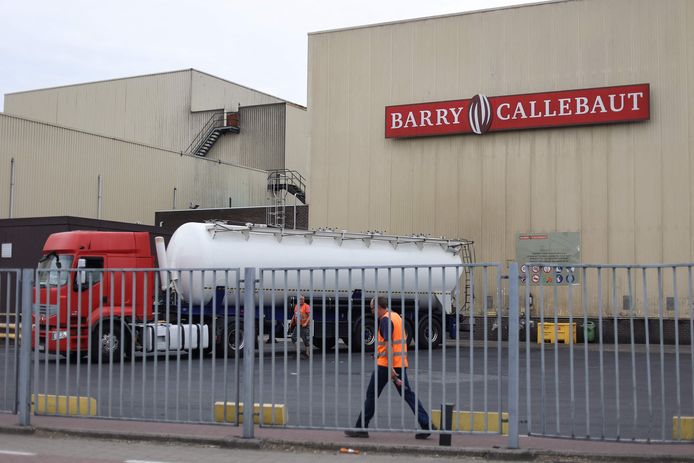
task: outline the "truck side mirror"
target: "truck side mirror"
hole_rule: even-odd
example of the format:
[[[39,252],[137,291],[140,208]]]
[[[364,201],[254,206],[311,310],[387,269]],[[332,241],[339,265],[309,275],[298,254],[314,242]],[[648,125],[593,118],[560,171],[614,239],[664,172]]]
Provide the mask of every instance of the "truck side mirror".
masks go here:
[[[83,258],[79,258],[77,264],[77,268],[80,269],[75,276],[75,278],[73,286],[73,290],[77,292],[85,289],[86,277],[86,271],[82,270],[86,267],[86,260]]]
[[[82,270],[78,272],[79,278],[79,283],[83,285],[86,281],[86,272]],[[86,261],[83,257],[78,260],[77,268],[80,269],[84,269],[86,266]]]

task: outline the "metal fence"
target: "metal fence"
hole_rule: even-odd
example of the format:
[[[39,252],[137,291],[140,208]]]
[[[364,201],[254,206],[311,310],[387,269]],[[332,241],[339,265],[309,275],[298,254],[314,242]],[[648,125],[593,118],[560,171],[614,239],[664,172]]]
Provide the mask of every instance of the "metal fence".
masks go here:
[[[523,317],[527,328],[520,335],[525,342],[522,366],[525,370],[521,386],[525,403],[522,419],[526,424],[528,434],[596,439],[639,441],[669,441],[682,434],[682,416],[691,416],[694,409],[694,346],[691,341],[694,305],[692,275],[692,265],[616,266],[577,265],[570,270],[581,283],[577,285],[562,285],[563,268],[548,264],[525,265]],[[537,285],[531,285],[533,275],[540,275]],[[562,341],[548,344],[552,340]]]
[[[0,411],[17,413],[17,370],[19,353],[18,344],[20,333],[18,326],[20,309],[19,270],[0,270],[0,351],[2,355],[2,360],[0,364],[2,369],[2,392],[0,396]]]
[[[36,414],[81,414],[89,416],[126,419],[206,423],[215,421],[214,406],[215,401],[239,403],[240,351],[234,347],[242,343],[239,294],[239,269],[209,271],[188,269],[165,271],[123,269],[108,271],[44,270],[36,271],[33,310],[30,316],[36,329],[32,330],[33,364],[32,401]],[[197,304],[174,297],[170,285],[160,292],[160,275],[169,280],[176,278],[179,286],[194,286],[200,282],[221,281],[223,285],[218,291],[211,291],[209,304]],[[72,313],[66,318],[59,309],[61,304],[71,307]],[[82,284],[67,284],[77,279],[80,272],[85,273]],[[224,339],[216,346],[211,338]],[[80,320],[90,321],[85,326]]]
[[[472,276],[472,287],[478,284],[486,290],[496,291],[500,288],[501,274],[499,265],[478,264],[467,266],[399,267],[259,269],[259,295],[261,306],[268,302],[272,313],[281,312],[284,319],[291,317],[295,301],[302,295],[312,308],[314,326],[307,328],[315,350],[310,358],[301,358],[302,348],[284,338],[282,342],[260,347],[258,364],[262,380],[258,386],[258,399],[260,403],[287,404],[289,418],[288,427],[357,430],[357,417],[366,415],[366,396],[370,379],[385,389],[376,402],[373,418],[368,425],[369,430],[416,432],[428,427],[441,428],[441,405],[452,404],[456,420],[452,424],[456,432],[501,430],[505,394],[501,391],[506,369],[502,361],[504,345],[487,336],[478,343],[472,339],[474,329],[466,335],[458,330],[462,321],[473,326],[481,321],[485,334],[492,324],[487,311],[478,319],[464,307],[465,298],[455,292],[469,275],[479,274],[479,282]],[[389,312],[400,315],[407,333],[408,383],[414,393],[413,404],[421,403],[431,423],[424,423],[399,396],[401,390],[370,376],[377,368],[377,356],[373,353],[377,343],[378,322],[369,305],[374,293],[386,297]],[[451,314],[442,309],[445,305],[452,306]],[[323,287],[336,288],[330,291],[322,291]]]
[[[691,341],[694,305],[691,265],[649,266],[574,266],[570,284],[557,277],[567,271],[552,265],[511,265],[506,275],[500,264],[417,267],[205,269],[137,270],[27,270],[1,273],[4,295],[13,292],[16,310],[22,309],[23,341],[21,355],[14,340],[5,337],[2,349],[3,411],[20,413],[20,421],[29,424],[29,403],[37,414],[74,414],[123,419],[244,425],[244,435],[252,437],[254,424],[295,428],[421,432],[430,423],[441,430],[443,406],[451,408],[450,433],[505,433],[511,447],[518,447],[518,434],[611,440],[676,441],[682,434],[683,419],[694,412],[694,352]],[[356,417],[367,415],[367,389],[373,372],[378,370],[378,321],[369,307],[374,293],[386,297],[389,314],[398,314],[405,326],[408,362],[407,381],[428,417],[425,426],[388,377],[375,387],[384,386],[367,429]],[[301,295],[311,308],[310,325],[295,327],[295,343],[287,330]],[[241,404],[259,403],[258,410]]]

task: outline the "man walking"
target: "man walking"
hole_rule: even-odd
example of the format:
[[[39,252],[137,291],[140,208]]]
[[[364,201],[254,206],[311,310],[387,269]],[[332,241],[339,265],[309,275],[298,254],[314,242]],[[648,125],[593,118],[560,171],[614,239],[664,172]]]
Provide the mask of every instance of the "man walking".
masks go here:
[[[428,431],[432,429],[429,417],[421,402],[416,398],[414,393],[410,387],[407,375],[407,339],[403,321],[399,314],[388,310],[386,297],[381,296],[371,299],[370,308],[372,312],[377,311],[374,315],[378,317],[378,333],[377,370],[373,372],[367,389],[364,407],[364,420],[359,414],[355,428],[367,428],[375,412],[375,402],[390,379],[394,382],[397,392],[402,396],[404,387],[404,398],[411,409],[416,415],[419,424],[423,430]],[[348,430],[344,433],[349,437],[369,438],[368,432],[364,430]],[[426,439],[430,436],[429,432],[415,434],[416,439]]]
[[[289,327],[291,334],[291,339],[293,343],[297,343],[299,335],[303,341],[305,346],[305,353],[300,354],[302,358],[309,358],[312,348],[310,337],[310,306],[305,301],[305,297],[300,295],[297,303],[294,308],[293,316],[290,322]],[[297,329],[297,323],[299,326]]]

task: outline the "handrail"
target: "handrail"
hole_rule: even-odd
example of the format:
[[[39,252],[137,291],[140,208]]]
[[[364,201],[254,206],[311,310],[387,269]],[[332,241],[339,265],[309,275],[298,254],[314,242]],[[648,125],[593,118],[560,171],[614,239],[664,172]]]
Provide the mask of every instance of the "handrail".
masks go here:
[[[197,135],[190,144],[186,150],[186,154],[193,154],[193,151],[197,151],[197,149],[203,141],[207,139],[216,128],[224,126],[224,111],[220,112],[215,112],[210,118]]]
[[[281,185],[285,185],[285,190],[287,185],[293,185],[303,192],[305,191],[305,179],[298,171],[287,169],[278,169],[269,171],[267,179],[268,179],[268,189],[278,189],[277,186]]]

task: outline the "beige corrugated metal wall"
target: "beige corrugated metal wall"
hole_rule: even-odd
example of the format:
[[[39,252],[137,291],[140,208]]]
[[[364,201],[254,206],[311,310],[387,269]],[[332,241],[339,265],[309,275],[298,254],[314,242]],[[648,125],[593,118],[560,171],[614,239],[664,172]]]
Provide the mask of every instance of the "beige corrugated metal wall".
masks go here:
[[[694,47],[694,2],[683,0],[574,0],[313,34],[309,35],[309,110],[311,141],[311,227],[326,226],[356,230],[378,229],[394,233],[423,233],[475,239],[478,261],[514,261],[516,234],[522,232],[580,231],[584,263],[645,263],[692,261],[694,205],[692,198],[694,123]],[[651,85],[651,121],[641,123],[512,132],[400,140],[384,139],[384,107],[388,105],[465,98],[481,93],[489,96],[614,85],[645,82]],[[620,281],[619,295],[625,293],[626,282]]]
[[[192,74],[190,111],[204,111],[212,109],[225,109],[231,111],[236,111],[239,105],[244,106],[250,106],[277,103],[281,103],[285,100],[228,81],[193,69]]]
[[[208,120],[214,110],[237,110],[239,104],[246,105],[282,102],[282,100],[195,70],[190,69],[172,72],[9,94],[5,95],[5,113],[86,131],[92,133],[124,139],[177,151],[185,151],[193,139]]]
[[[220,159],[235,164],[263,170],[278,169],[283,169],[285,165],[285,103],[256,106],[241,106],[239,115],[240,123],[240,134],[224,134],[215,144],[207,155],[211,159]]]
[[[266,172],[234,166],[152,147],[67,129],[0,114],[0,164],[4,179],[0,184],[0,217],[8,217],[10,189],[9,180],[11,158],[15,159],[14,217],[69,215],[97,218],[97,178],[101,174],[102,184],[101,219],[153,224],[155,210],[170,210],[173,206],[173,191],[176,187],[177,208],[185,208],[192,202],[204,208],[227,207],[229,197],[233,198],[235,205],[265,205]]]
[[[306,108],[290,104],[286,104],[286,111],[285,150],[285,164],[287,169],[296,170],[306,179],[308,185],[310,185],[310,162],[308,142],[309,138],[308,133],[308,127],[306,113]]]

